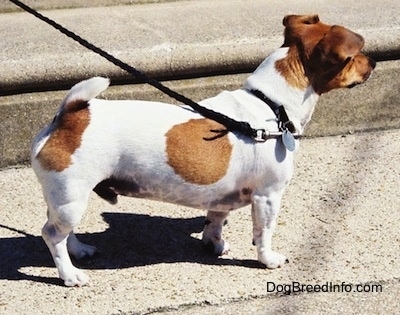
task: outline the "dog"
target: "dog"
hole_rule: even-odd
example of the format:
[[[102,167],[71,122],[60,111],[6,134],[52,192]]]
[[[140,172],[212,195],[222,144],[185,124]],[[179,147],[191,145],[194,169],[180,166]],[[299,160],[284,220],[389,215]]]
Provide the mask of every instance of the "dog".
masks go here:
[[[83,286],[89,282],[88,276],[72,264],[69,254],[78,259],[95,254],[95,247],[81,243],[72,231],[78,225],[87,206],[89,194],[93,191],[112,204],[116,204],[118,195],[157,200],[207,210],[202,240],[205,245],[211,246],[217,256],[226,253],[229,247],[222,237],[222,228],[230,211],[251,204],[253,243],[257,248],[258,260],[268,268],[278,268],[289,262],[285,256],[272,250],[271,244],[282,196],[293,174],[293,157],[298,147],[297,135],[301,135],[311,117],[319,96],[333,89],[351,87],[366,82],[377,64],[361,52],[364,44],[363,37],[341,26],[323,24],[317,15],[290,15],[284,17],[284,44],[265,59],[239,90],[224,91],[214,97],[201,101],[200,105],[236,120],[248,122],[252,127],[277,135],[260,140],[251,138],[237,131],[231,131],[216,121],[204,117],[189,107],[163,103],[132,100],[104,100],[94,98],[108,87],[109,79],[97,77],[78,83],[68,92],[52,122],[34,138],[31,151],[32,167],[42,187],[47,207],[48,219],[42,230],[42,236],[52,255],[60,277],[67,286]]]

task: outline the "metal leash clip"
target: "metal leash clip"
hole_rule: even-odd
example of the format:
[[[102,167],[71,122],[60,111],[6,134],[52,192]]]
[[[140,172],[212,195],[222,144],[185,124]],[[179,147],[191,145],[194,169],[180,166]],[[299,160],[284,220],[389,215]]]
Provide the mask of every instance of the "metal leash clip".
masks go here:
[[[267,142],[265,141],[271,138],[278,138],[282,136],[282,132],[280,131],[271,131],[263,129],[257,129],[255,130],[256,132],[254,138],[255,141],[258,142]]]
[[[265,129],[256,129],[255,132],[254,140],[257,142],[265,142],[267,139],[267,135]]]

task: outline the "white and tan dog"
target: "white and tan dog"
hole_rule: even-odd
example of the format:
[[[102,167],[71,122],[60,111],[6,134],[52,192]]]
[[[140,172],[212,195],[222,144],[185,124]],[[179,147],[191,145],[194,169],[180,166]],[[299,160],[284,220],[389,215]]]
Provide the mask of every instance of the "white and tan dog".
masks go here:
[[[96,77],[79,83],[71,89],[62,103],[54,120],[34,140],[32,148],[32,166],[42,186],[48,209],[48,220],[42,229],[42,235],[52,255],[60,276],[68,287],[88,284],[88,277],[71,263],[69,253],[77,258],[93,255],[95,248],[78,241],[72,230],[79,224],[87,205],[89,194],[93,190],[101,197],[116,204],[118,195],[152,199],[208,210],[203,235],[203,243],[212,245],[216,254],[224,254],[229,248],[221,237],[222,227],[230,211],[251,204],[253,224],[253,242],[257,246],[258,260],[269,268],[281,267],[287,260],[285,256],[272,250],[271,241],[283,193],[292,176],[293,168],[293,152],[287,150],[280,137],[258,142],[237,132],[227,132],[216,135],[214,131],[224,129],[222,125],[203,117],[187,107],[154,102],[136,101],[111,101],[96,99],[97,95],[109,86],[108,79]],[[350,87],[367,80],[375,66],[375,62],[360,52],[365,42],[361,36],[341,26],[330,26],[320,22],[318,16],[292,16],[284,17],[285,37],[283,46],[271,54],[246,81],[243,88],[230,92],[225,91],[215,97],[202,101],[201,105],[240,121],[246,121],[254,128],[278,131],[280,122],[273,110],[266,103],[270,99],[276,104],[283,105],[297,133],[301,134],[306,124],[310,119],[319,96],[335,88]]]

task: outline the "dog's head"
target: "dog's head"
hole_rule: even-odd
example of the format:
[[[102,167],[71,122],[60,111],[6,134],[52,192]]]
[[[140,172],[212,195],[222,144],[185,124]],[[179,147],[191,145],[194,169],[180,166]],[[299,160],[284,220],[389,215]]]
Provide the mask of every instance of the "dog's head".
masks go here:
[[[289,55],[300,61],[308,82],[318,94],[324,93],[336,88],[351,87],[364,82],[368,79],[376,64],[372,59],[361,53],[364,43],[363,37],[341,26],[335,25],[331,26],[320,22],[318,15],[289,15],[284,18],[283,23],[285,27],[285,38],[283,47],[289,47]],[[281,67],[282,71],[287,71],[285,67]]]

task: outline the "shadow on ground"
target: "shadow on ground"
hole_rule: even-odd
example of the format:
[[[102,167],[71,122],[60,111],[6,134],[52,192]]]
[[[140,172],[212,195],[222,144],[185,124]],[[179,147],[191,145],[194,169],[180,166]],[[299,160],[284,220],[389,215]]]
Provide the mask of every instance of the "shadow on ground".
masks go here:
[[[205,251],[201,241],[190,234],[195,233],[201,233],[204,222],[204,217],[186,218],[171,218],[136,214],[112,213],[102,213],[103,218],[109,225],[108,230],[98,233],[77,234],[78,239],[87,244],[95,245],[98,250],[98,254],[91,258],[73,262],[78,267],[84,269],[118,269],[162,263],[190,262],[211,265],[225,265],[240,266],[250,268],[265,268],[261,264],[254,260],[222,259]],[[0,279],[15,280],[26,280],[61,285],[61,281],[57,278],[26,275],[19,270],[24,267],[55,267],[47,247],[40,236],[27,235],[22,237],[0,238],[0,252],[3,254],[0,273]],[[0,228],[18,231],[12,228],[2,225]]]

